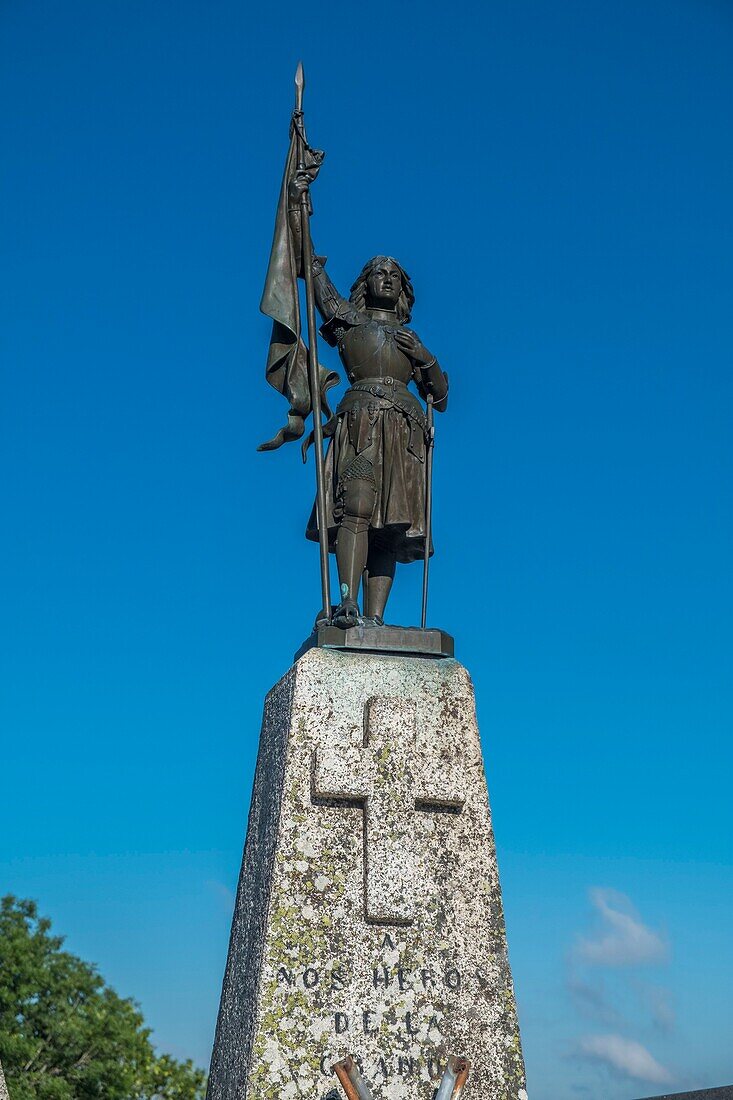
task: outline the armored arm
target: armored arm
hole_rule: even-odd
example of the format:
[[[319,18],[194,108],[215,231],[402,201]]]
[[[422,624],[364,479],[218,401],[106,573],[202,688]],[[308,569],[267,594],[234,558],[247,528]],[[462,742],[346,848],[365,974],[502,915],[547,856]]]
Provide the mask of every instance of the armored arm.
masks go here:
[[[434,356],[426,363],[418,365],[419,376],[416,380],[417,387],[423,399],[427,401],[428,395],[432,395],[434,408],[437,412],[444,412],[447,408],[449,384],[447,375],[442,369]]]
[[[439,365],[435,357],[423,345],[416,333],[404,327],[395,333],[395,341],[412,362],[415,381],[420,395],[427,401],[429,394],[432,398],[435,410],[442,412],[447,408],[448,388],[448,378]]]
[[[349,302],[340,295],[330,278],[325,269],[326,257],[314,256],[313,260],[314,290],[317,308],[325,324],[339,317],[343,317],[352,308]]]
[[[326,257],[318,256],[314,252],[312,269],[314,278],[313,283],[316,306],[325,324],[343,314],[350,307],[350,303],[340,295],[325,270]],[[302,277],[302,213],[301,196],[307,189],[309,180],[299,172],[290,183],[288,191],[288,215],[298,271],[298,275]]]

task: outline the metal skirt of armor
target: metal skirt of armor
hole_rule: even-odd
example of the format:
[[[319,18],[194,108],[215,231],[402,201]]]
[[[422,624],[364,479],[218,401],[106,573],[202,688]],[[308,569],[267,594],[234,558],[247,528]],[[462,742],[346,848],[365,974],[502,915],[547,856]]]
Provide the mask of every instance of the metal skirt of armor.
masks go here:
[[[398,562],[408,562],[423,558],[425,542],[425,473],[426,467],[425,420],[421,405],[404,384],[388,379],[370,379],[354,385],[344,396],[338,408],[325,461],[327,512],[330,551],[334,552],[340,523],[344,514],[344,488],[350,479],[357,478],[368,482],[373,486],[375,501],[369,525],[371,543],[394,553]],[[306,537],[317,542],[318,532],[315,505],[306,530]]]

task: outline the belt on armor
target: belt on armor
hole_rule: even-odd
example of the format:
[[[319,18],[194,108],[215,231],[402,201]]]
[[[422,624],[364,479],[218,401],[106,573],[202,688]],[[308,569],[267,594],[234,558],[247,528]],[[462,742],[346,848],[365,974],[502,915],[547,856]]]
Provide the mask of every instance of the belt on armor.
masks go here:
[[[395,408],[419,425],[426,435],[428,429],[426,416],[409,393],[406,384],[389,376],[371,382],[363,381],[352,384],[344,397],[353,392],[369,394],[384,403],[383,408]],[[397,397],[397,390],[398,386],[408,400],[404,401]],[[393,393],[388,392],[390,387]]]
[[[388,396],[388,391],[390,388],[393,392],[398,388],[409,393],[406,383],[391,376],[377,377],[362,379],[353,383],[350,388],[353,390],[365,391],[373,393],[377,396]]]

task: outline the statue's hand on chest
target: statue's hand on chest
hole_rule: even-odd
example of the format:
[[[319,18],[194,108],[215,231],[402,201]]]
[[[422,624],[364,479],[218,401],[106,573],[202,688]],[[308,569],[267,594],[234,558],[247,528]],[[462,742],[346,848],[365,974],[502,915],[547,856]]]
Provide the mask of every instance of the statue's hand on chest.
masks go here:
[[[355,381],[369,377],[383,377],[390,376],[405,383],[410,381],[413,371],[412,362],[400,348],[394,338],[397,327],[388,327],[372,321],[355,327],[347,331],[339,346],[340,354],[351,380]]]

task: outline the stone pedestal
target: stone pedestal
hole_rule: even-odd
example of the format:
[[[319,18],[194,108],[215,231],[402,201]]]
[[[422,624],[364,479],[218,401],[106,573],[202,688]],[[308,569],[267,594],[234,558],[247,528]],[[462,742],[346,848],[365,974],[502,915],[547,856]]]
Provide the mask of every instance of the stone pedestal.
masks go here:
[[[9,1100],[9,1096],[1,1063],[0,1064],[0,1100]]]
[[[349,1053],[356,1055],[376,1100],[431,1100],[449,1053],[467,1056],[473,1065],[465,1100],[525,1100],[524,1071],[507,950],[494,843],[471,681],[457,661],[314,649],[302,656],[266,699],[258,762],[211,1069],[208,1100],[322,1100],[335,1086],[330,1064]]]

